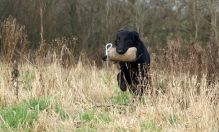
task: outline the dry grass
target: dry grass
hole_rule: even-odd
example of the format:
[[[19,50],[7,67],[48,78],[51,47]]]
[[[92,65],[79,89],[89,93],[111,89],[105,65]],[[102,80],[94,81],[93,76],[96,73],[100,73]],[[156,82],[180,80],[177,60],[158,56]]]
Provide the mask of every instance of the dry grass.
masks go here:
[[[10,17],[2,21],[0,19],[0,53],[1,57],[0,60],[3,61],[7,62],[9,63],[15,61],[13,60],[17,60],[18,61],[20,53],[21,54],[27,54],[27,52],[29,45],[28,45],[29,43],[27,39],[27,35],[26,33],[25,26],[21,25],[17,23],[16,19]]]
[[[127,93],[120,92],[116,80],[116,68],[106,69],[105,68],[99,69],[95,66],[89,66],[79,62],[78,64],[69,69],[63,69],[60,65],[56,63],[48,65],[42,65],[37,68],[27,64],[19,65],[19,101],[16,97],[15,92],[11,84],[11,68],[5,64],[0,64],[0,75],[5,75],[0,77],[0,130],[7,131],[95,131],[101,131],[105,130],[112,131],[211,131],[217,132],[219,127],[219,107],[214,100],[210,99],[219,91],[219,83],[209,88],[207,84],[205,75],[201,78],[200,86],[201,94],[196,96],[196,87],[197,77],[181,73],[175,74],[152,70],[152,81],[154,88],[159,89],[159,95],[155,97],[144,96],[141,103],[132,103],[132,96]],[[48,98],[50,104],[43,109],[37,111],[37,115],[30,124],[29,122],[18,123],[17,127],[9,126],[7,118],[3,116],[2,112],[5,108],[9,108],[20,105],[25,101],[33,99],[42,99]],[[34,107],[27,107],[27,112],[32,113],[35,109],[36,104]],[[40,107],[40,103],[36,106]]]
[[[117,70],[115,66],[108,68],[98,67],[91,63],[89,58],[94,58],[97,63],[100,59],[96,56],[87,56],[76,52],[78,42],[75,37],[57,39],[45,45],[43,53],[41,50],[30,52],[26,32],[24,27],[16,23],[16,20],[10,17],[7,20],[0,22],[1,31],[0,32],[0,76],[0,131],[101,131],[105,130],[110,131],[207,131],[219,132],[219,94],[218,71],[219,67],[218,52],[219,48],[209,43],[207,47],[203,48],[200,44],[185,44],[179,40],[170,40],[166,48],[155,51],[149,49],[152,57],[152,80],[153,88],[157,89],[158,96],[144,95],[141,101],[133,103],[132,96],[128,92],[122,93],[117,86],[116,77]],[[18,62],[13,67],[12,62]],[[32,64],[23,63],[27,61]]]

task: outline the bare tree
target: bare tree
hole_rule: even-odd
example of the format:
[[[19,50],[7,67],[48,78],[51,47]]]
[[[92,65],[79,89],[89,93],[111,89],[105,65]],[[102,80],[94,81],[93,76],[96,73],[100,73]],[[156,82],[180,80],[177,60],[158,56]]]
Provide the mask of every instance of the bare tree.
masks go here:
[[[207,1],[207,5],[209,12],[210,17],[211,29],[212,31],[211,36],[214,41],[218,43],[218,29],[217,22],[218,14],[219,2],[216,0],[209,0]]]

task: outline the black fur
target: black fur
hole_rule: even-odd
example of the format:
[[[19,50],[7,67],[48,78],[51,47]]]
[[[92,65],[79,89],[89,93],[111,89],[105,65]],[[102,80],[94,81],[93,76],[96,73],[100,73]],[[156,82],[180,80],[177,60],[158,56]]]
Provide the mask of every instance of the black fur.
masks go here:
[[[142,41],[140,40],[139,35],[136,31],[121,30],[117,32],[115,43],[117,53],[122,54],[124,54],[128,49],[128,48],[132,47],[136,47],[137,49],[137,54],[138,58],[135,63],[145,63],[150,64],[150,56]]]
[[[118,85],[122,91],[126,91],[127,89],[133,94],[137,96],[141,96],[143,94],[144,90],[148,85],[150,82],[150,77],[148,73],[150,66],[150,56],[142,41],[140,40],[139,35],[138,33],[134,31],[125,30],[121,30],[117,32],[115,43],[117,53],[122,54],[123,54],[131,47],[136,47],[137,49],[137,58],[135,62],[119,62],[120,70],[120,71],[117,76]]]

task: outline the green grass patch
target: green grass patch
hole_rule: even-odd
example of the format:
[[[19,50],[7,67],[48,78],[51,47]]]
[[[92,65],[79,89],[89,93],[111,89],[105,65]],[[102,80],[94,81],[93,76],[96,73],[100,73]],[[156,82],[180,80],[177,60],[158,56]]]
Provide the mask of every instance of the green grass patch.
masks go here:
[[[88,122],[94,119],[94,113],[90,111],[82,113],[80,115],[80,120],[83,121]]]
[[[34,121],[37,120],[39,112],[45,109],[49,106],[49,100],[47,99],[33,99],[26,101],[22,103],[18,104],[14,106],[7,106],[0,109],[0,116],[1,116],[4,123],[1,123],[0,128],[0,129],[5,130],[10,129],[8,128],[16,130],[18,128],[24,126],[22,125],[27,125],[32,126]]]
[[[81,113],[79,116],[80,120],[84,122],[92,122],[90,121],[97,123],[108,123],[112,120],[111,119],[108,113],[106,112],[95,113],[94,111],[86,111],[88,112]]]
[[[121,105],[128,104],[130,101],[130,96],[128,92],[119,92],[114,96],[112,98],[112,102],[113,104],[117,104]]]
[[[34,99],[30,99],[30,100],[25,102],[26,106],[29,108],[33,109],[34,110],[41,111],[45,109],[49,106],[50,102],[48,98],[39,99],[33,98]]]
[[[56,105],[55,107],[55,111],[58,115],[59,113],[59,117],[60,116],[62,120],[68,120],[70,118],[69,114],[64,111],[59,105]]]
[[[177,123],[177,116],[175,115],[170,115],[168,118],[168,122],[172,125],[178,124]]]
[[[147,131],[154,132],[159,132],[162,130],[160,129],[156,126],[154,122],[150,121],[146,121],[142,123],[141,126],[141,132]]]

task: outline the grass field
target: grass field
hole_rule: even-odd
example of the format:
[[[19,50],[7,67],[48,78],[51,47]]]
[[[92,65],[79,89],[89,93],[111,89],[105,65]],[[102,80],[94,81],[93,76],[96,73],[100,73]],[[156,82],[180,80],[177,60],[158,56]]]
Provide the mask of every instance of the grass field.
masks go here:
[[[113,67],[109,69],[105,68],[99,68],[79,62],[78,64],[69,69],[64,69],[58,64],[43,65],[37,68],[29,64],[19,65],[19,76],[17,81],[18,91],[18,100],[15,93],[14,82],[11,81],[11,68],[7,65],[1,63],[0,68],[0,131],[55,131],[59,132],[64,131],[71,131],[82,132],[87,131],[91,132],[96,131],[155,131],[194,131],[198,132],[203,131],[218,132],[219,128],[219,106],[215,104],[218,100],[213,100],[214,95],[218,93],[219,83],[212,86],[207,86],[205,74],[201,79],[200,86],[201,91],[200,96],[196,94],[197,77],[182,73],[175,74],[162,71],[158,71],[151,69],[153,88],[159,89],[158,95],[153,97],[146,95],[142,98],[141,102],[132,103],[132,96],[127,92],[121,92],[117,86],[116,77],[117,69]]]

